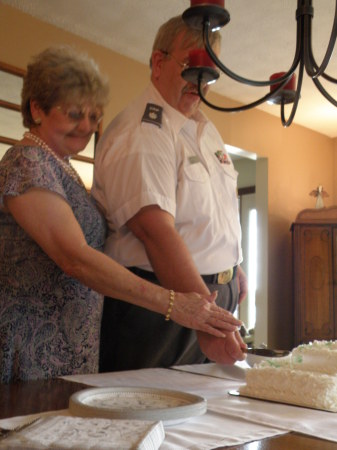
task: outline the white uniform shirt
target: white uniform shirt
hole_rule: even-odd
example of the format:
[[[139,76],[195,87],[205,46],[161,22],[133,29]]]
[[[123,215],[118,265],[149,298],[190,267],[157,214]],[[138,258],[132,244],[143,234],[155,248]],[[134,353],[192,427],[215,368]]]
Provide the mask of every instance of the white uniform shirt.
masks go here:
[[[148,270],[153,270],[150,264],[143,245],[124,224],[143,207],[155,204],[175,217],[175,226],[188,248],[199,271],[202,275],[217,273],[241,263],[241,230],[239,221],[237,191],[237,174],[230,159],[225,150],[221,137],[212,123],[199,111],[193,119],[189,119],[166,103],[151,83],[145,93],[129,106],[112,121],[100,140],[96,152],[94,183],[92,193],[107,218],[109,229],[105,252],[125,267],[136,266]],[[151,108],[143,115],[149,103]]]

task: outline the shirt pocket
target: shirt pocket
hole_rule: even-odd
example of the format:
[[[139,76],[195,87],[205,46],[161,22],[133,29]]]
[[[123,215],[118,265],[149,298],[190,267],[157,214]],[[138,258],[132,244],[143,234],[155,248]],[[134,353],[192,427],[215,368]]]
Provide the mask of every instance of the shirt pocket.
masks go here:
[[[200,162],[198,162],[184,167],[184,171],[186,178],[190,181],[198,182],[201,183],[205,183],[208,181],[209,177],[207,170],[204,167]]]
[[[221,171],[222,175],[229,176],[232,180],[236,181],[238,177],[238,172],[235,170],[233,165],[223,164],[221,164]]]

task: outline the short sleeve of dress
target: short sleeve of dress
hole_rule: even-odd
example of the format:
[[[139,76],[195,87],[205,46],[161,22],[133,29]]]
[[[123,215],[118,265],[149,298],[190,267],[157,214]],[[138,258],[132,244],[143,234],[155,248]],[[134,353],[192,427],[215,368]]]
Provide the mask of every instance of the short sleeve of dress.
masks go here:
[[[22,146],[15,146],[8,150],[0,162],[0,209],[4,208],[4,196],[17,196],[22,194],[31,188],[40,188],[49,190],[58,194],[65,198],[66,196],[62,182],[62,172],[60,167],[55,158],[38,147]]]

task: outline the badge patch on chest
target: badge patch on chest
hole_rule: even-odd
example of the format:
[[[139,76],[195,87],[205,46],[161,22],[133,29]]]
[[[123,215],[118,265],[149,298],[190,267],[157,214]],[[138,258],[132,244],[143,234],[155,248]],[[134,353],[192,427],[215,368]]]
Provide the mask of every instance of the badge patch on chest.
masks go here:
[[[145,122],[153,124],[161,128],[162,122],[162,114],[163,108],[160,106],[155,104],[149,103],[148,103],[142,118],[142,122]]]
[[[191,156],[190,157],[189,155],[188,160],[191,165],[194,164],[199,163],[200,161],[199,157],[195,155]]]
[[[230,162],[227,155],[223,151],[219,150],[215,152],[216,157],[217,157],[221,164],[230,164]]]

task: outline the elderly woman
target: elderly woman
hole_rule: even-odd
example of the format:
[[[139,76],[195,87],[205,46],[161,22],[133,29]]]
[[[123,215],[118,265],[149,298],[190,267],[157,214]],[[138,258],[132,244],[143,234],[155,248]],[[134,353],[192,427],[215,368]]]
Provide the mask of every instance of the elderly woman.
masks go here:
[[[108,93],[107,83],[92,60],[68,48],[49,48],[38,55],[28,67],[22,93],[22,105],[23,123],[29,130],[20,142],[8,150],[0,163],[0,382],[53,377],[69,374],[98,372],[99,338],[103,296],[116,297],[156,312],[184,326],[202,330],[220,337],[237,328],[240,323],[229,313],[216,306],[214,296],[174,293],[139,278],[119,265],[101,252],[106,232],[105,222],[83,185],[80,178],[69,162],[69,158],[84,149],[101,120]]]

